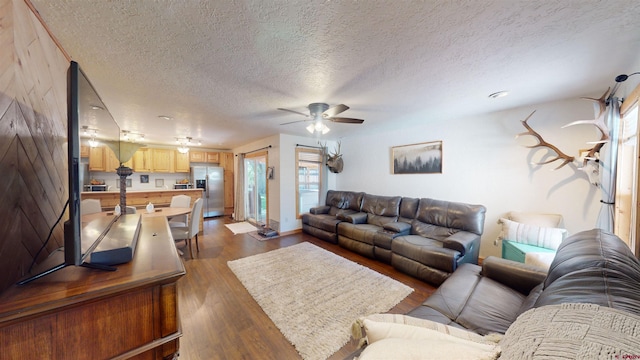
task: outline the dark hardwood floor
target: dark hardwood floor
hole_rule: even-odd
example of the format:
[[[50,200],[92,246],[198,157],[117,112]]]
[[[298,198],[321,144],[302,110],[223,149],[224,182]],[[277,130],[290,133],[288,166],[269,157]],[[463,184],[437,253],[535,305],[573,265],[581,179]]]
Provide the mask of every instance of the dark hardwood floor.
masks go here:
[[[229,261],[307,241],[395,279],[415,289],[415,291],[389,312],[405,313],[421,303],[436,289],[430,285],[398,272],[389,265],[369,259],[301,232],[266,241],[259,241],[246,234],[233,235],[223,224],[232,222],[229,217],[204,220],[204,236],[199,237],[200,252],[195,254],[195,259],[190,259],[187,251],[183,257],[187,273],[179,282],[179,308],[183,333],[180,346],[180,359],[196,360],[203,359],[300,359],[299,355],[294,348],[275,326],[227,266]],[[357,349],[354,343],[349,343],[329,359],[342,359]],[[327,276],[331,277],[331,272],[328,268]]]

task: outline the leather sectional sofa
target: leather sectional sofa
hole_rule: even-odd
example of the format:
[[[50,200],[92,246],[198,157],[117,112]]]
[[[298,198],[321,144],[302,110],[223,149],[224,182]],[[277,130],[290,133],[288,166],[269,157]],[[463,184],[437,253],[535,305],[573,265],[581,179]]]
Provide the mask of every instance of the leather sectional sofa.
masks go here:
[[[637,357],[640,352],[640,262],[625,243],[615,235],[598,228],[574,234],[561,243],[547,273],[543,268],[495,257],[487,257],[480,266],[473,264],[463,264],[421,305],[405,315],[391,314],[374,314],[358,319],[352,329],[354,339],[369,345],[351,355],[362,360],[388,357],[420,359],[428,353],[428,358],[449,358],[458,356],[462,345],[475,344],[476,348],[490,349],[492,359],[617,359]]]
[[[367,257],[389,263],[399,270],[436,286],[440,284],[463,263],[477,263],[481,237],[484,226],[486,208],[481,205],[474,205],[424,198],[420,199],[396,196],[381,196],[349,191],[328,191],[326,206],[313,208],[302,217],[303,231],[326,241],[337,243],[343,247]]]
[[[497,257],[487,257],[481,266],[470,264],[463,265],[450,277],[419,307],[411,311],[407,315],[467,329],[480,334],[505,333],[517,317],[529,309],[565,303],[586,303],[609,307],[640,315],[640,263],[624,242],[614,235],[598,229],[573,234],[562,242],[550,267],[548,274],[541,268]]]

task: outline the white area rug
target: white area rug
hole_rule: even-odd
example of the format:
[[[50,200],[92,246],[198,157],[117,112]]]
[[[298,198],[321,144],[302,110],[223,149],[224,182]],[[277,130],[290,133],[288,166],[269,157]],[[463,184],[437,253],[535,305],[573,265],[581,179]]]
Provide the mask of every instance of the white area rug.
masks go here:
[[[254,231],[256,231],[256,227],[253,225],[247,222],[237,222],[239,223],[235,223],[225,224],[226,227],[234,233],[234,235]]]
[[[359,318],[366,315],[388,311],[411,293],[413,289],[393,279],[309,243],[302,243],[292,246],[228,262],[228,265],[252,296],[304,359],[325,359],[337,351],[349,341],[352,322]]]

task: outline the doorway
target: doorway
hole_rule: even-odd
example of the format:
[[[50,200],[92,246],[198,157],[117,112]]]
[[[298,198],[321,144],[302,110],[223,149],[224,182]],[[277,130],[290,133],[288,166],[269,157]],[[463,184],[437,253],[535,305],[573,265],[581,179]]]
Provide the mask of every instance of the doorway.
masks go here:
[[[247,221],[255,225],[266,226],[268,215],[267,176],[266,172],[267,166],[267,152],[261,152],[248,155],[244,158],[245,175],[245,189],[244,193],[245,201],[245,212]]]

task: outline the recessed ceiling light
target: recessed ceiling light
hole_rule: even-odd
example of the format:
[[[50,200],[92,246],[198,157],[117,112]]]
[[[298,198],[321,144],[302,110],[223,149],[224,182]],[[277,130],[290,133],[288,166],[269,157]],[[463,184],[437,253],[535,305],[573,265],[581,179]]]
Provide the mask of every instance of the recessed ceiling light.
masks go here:
[[[167,120],[172,120],[173,118],[169,116],[164,115],[160,115],[157,117]]]
[[[488,96],[489,98],[494,99],[506,96],[510,93],[507,91],[499,91],[494,93],[493,93]]]

